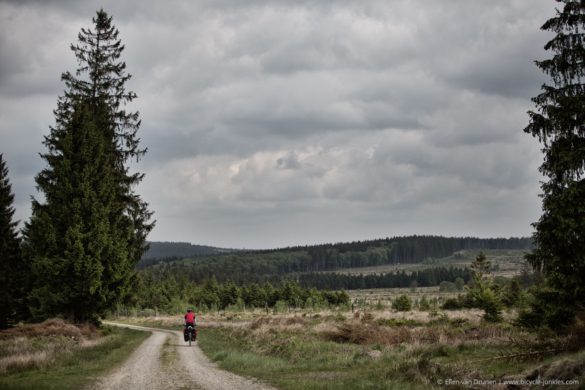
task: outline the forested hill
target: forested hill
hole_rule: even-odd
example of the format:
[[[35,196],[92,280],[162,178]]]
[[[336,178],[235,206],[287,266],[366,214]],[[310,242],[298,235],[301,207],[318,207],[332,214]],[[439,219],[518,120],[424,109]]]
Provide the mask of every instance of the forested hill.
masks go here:
[[[354,253],[366,254],[374,248],[381,248],[386,250],[386,259],[375,259],[379,256],[365,256],[369,258],[366,262],[373,262],[377,264],[366,264],[360,265],[344,264],[343,267],[348,267],[374,265],[380,265],[379,260],[383,263],[418,263],[426,259],[447,257],[461,250],[470,250],[501,249],[527,250],[532,249],[532,238],[487,238],[465,237],[421,236],[413,236],[401,236],[376,240],[358,241],[347,243],[328,244],[260,251],[256,253],[284,252],[304,250],[308,251],[314,261],[329,269],[330,262],[335,263],[337,254]],[[363,262],[365,258],[355,260]]]
[[[158,260],[164,259],[168,260],[173,259],[180,259],[189,257],[209,255],[214,255],[231,252],[232,250],[200,245],[195,245],[185,242],[149,242],[149,248],[142,257],[140,264],[140,266],[144,266],[150,263],[154,263]]]
[[[173,274],[182,275],[192,280],[197,281],[213,276],[220,281],[231,280],[237,282],[262,281],[274,276],[281,277],[285,275],[311,272],[330,271],[345,268],[376,266],[385,264],[416,263],[429,259],[443,258],[462,250],[476,250],[499,249],[529,250],[532,246],[532,238],[499,238],[485,239],[470,237],[461,238],[434,236],[406,236],[366,241],[286,248],[270,250],[216,254],[178,261],[167,261],[165,268]]]

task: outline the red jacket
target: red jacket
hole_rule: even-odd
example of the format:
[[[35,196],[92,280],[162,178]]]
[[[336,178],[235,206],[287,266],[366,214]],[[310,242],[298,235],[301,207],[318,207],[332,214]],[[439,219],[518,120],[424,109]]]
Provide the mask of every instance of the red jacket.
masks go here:
[[[195,322],[195,314],[193,312],[189,312],[185,314],[184,318],[186,323],[190,323],[194,324]]]

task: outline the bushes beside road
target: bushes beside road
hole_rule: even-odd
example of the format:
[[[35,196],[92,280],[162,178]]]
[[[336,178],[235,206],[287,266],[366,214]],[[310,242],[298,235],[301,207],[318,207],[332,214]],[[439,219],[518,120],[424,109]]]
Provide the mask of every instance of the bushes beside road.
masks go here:
[[[51,319],[39,324],[20,326],[0,332],[0,388],[20,390],[31,389],[37,390],[48,389],[76,389],[81,388],[120,363],[144,340],[148,337],[149,333],[109,327],[98,329],[88,325],[78,326],[66,322],[60,319]]]

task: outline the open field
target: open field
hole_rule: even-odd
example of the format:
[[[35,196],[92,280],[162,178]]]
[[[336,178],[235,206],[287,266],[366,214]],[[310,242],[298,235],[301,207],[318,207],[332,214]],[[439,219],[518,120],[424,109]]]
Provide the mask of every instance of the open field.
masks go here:
[[[307,318],[321,319],[325,322],[339,323],[345,321],[350,321],[356,318],[365,316],[377,321],[389,320],[398,323],[415,323],[422,325],[438,320],[460,321],[464,320],[472,324],[480,325],[482,312],[476,309],[438,312],[428,311],[428,312],[416,310],[405,312],[398,312],[390,310],[357,310],[353,312],[346,310],[328,310],[308,311],[299,309],[287,314],[267,314],[261,310],[257,310],[242,312],[222,312],[218,314],[205,314],[198,317],[197,322],[199,329],[204,333],[207,329],[222,328],[244,328],[251,325],[259,319],[272,318],[284,319]],[[182,315],[178,314],[174,316],[130,317],[114,317],[115,322],[119,323],[165,329],[177,331],[182,329]],[[511,312],[508,317],[514,316]]]
[[[425,296],[429,299],[435,298],[438,299],[445,299],[465,292],[464,290],[452,292],[441,292],[439,286],[433,286],[431,287],[403,288],[373,289],[349,290],[347,292],[352,300],[353,301],[361,299],[364,299],[371,303],[380,300],[391,300],[401,295],[406,295],[415,301]]]
[[[79,389],[91,383],[99,376],[122,362],[149,334],[142,332],[106,327],[100,330],[89,327],[78,327],[57,319],[38,324],[19,327],[0,332],[0,389]]]
[[[390,310],[354,311],[341,310],[299,311],[282,314],[270,314],[260,311],[233,312],[203,315],[199,322],[200,330],[198,344],[205,353],[222,368],[247,376],[255,377],[283,389],[399,389],[442,388],[446,383],[459,384],[448,388],[470,388],[462,384],[476,382],[475,388],[493,388],[503,381],[555,380],[572,381],[573,385],[562,387],[567,389],[576,388],[585,382],[585,337],[582,330],[570,336],[544,338],[512,326],[510,322],[516,313],[508,313],[506,322],[499,324],[490,324],[483,322],[480,310],[395,312]],[[176,316],[141,318],[126,318],[128,322],[137,322],[176,329],[181,320],[180,314]]]
[[[241,327],[249,325],[256,320],[267,316],[290,317],[304,317],[316,315],[325,318],[332,318],[350,320],[358,313],[367,313],[377,318],[404,320],[414,320],[424,323],[430,322],[440,315],[451,319],[464,318],[477,325],[481,318],[482,311],[478,309],[456,310],[441,311],[441,305],[449,298],[453,298],[465,293],[465,290],[450,292],[441,292],[438,286],[433,287],[403,288],[347,290],[351,303],[348,307],[314,308],[289,308],[277,313],[272,309],[267,310],[258,308],[241,310],[242,309],[198,312],[197,316],[199,325],[205,328],[230,327]],[[178,313],[175,317],[164,314],[154,316],[153,311],[142,311],[133,316],[116,316],[110,317],[117,322],[175,330],[181,329],[183,322],[182,314]],[[392,303],[396,298],[405,294],[412,302],[413,310],[405,312],[399,312],[391,309]],[[417,310],[419,304],[423,298],[427,300],[429,305],[428,310]],[[508,310],[503,313],[504,317],[510,319],[516,315],[516,311]]]
[[[465,268],[470,266],[480,251],[478,250],[463,250],[457,252],[450,256],[444,258],[434,259],[429,259],[422,263],[389,264],[371,267],[350,268],[322,272],[338,273],[356,275],[380,274],[399,271],[412,272],[431,268],[444,267]],[[521,273],[525,263],[524,256],[527,251],[519,250],[485,250],[483,251],[494,268],[494,276],[513,277]]]

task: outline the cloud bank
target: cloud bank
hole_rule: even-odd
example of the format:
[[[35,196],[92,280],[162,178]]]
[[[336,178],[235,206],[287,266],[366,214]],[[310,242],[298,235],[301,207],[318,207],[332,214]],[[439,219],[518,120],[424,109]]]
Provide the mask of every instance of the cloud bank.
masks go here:
[[[548,0],[482,1],[452,0],[438,2],[416,1],[175,1],[104,1],[103,8],[112,15],[126,48],[123,59],[133,77],[128,86],[140,95],[132,107],[140,111],[143,122],[140,134],[150,153],[136,167],[147,176],[138,190],[156,213],[157,225],[149,239],[183,241],[221,246],[257,248],[413,234],[503,236],[531,234],[530,224],[540,216],[538,193],[540,155],[537,143],[523,132],[532,98],[545,80],[532,61],[548,56],[541,48],[550,37],[538,29],[554,12],[554,3]],[[59,74],[77,67],[69,48],[81,27],[90,26],[95,10],[92,1],[4,1],[0,5],[0,152],[5,154],[17,200],[17,217],[25,221],[30,213],[30,195],[36,196],[33,177],[41,168],[42,138],[53,122],[52,112],[63,89]]]

